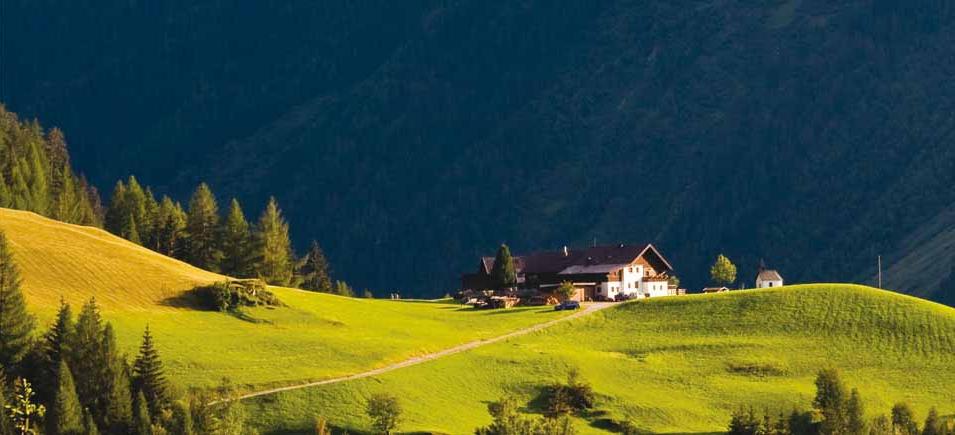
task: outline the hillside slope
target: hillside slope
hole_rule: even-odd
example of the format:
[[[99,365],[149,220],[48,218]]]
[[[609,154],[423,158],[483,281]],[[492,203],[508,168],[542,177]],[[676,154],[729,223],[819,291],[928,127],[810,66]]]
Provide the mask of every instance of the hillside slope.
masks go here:
[[[199,285],[224,280],[224,276],[208,272],[134,244],[100,229],[62,223],[28,212],[0,208],[0,229],[6,233],[24,277],[24,290],[31,306],[43,309],[56,309],[61,297],[74,306],[80,305],[93,297],[107,310],[149,310],[162,308],[165,302]]]
[[[182,305],[180,295],[197,284],[225,279],[155,253],[100,230],[56,222],[32,213],[0,209],[0,226],[11,243],[14,259],[21,269],[28,309],[39,317],[42,332],[52,320],[61,296],[73,305],[74,312],[93,295],[101,306],[104,318],[114,324],[121,347],[132,356],[136,353],[143,329],[149,325],[163,359],[169,379],[178,387],[215,385],[225,376],[244,389],[257,390],[270,386],[287,385],[352,374],[467,342],[495,336],[563,316],[546,307],[516,309],[503,316],[487,311],[466,309],[456,304],[415,301],[397,301],[348,298],[284,288],[271,288],[287,307],[246,309],[241,316],[202,310]]]
[[[467,433],[490,422],[485,405],[509,391],[532,400],[546,384],[564,380],[568,370],[575,367],[592,384],[598,396],[597,408],[604,412],[576,422],[582,433],[600,433],[609,419],[627,420],[652,433],[695,433],[724,431],[731,412],[742,405],[789,413],[794,408],[807,409],[814,394],[813,378],[821,368],[838,367],[848,385],[859,388],[870,416],[888,412],[896,401],[908,401],[921,419],[932,405],[945,415],[955,411],[955,309],[918,299],[860,286],[825,284],[644,300],[626,304],[535,334],[371,379],[260,398],[247,403],[262,429],[270,433],[305,433],[316,416],[327,416],[334,425],[366,431],[369,423],[357,410],[370,395],[383,391],[399,396],[406,411],[402,431],[435,431],[443,433]]]
[[[902,240],[955,203],[955,90],[955,45],[950,43],[955,17],[951,2],[940,0],[774,0],[758,2],[627,0],[605,2],[457,0],[453,1],[281,3],[164,2],[107,1],[96,8],[50,1],[7,0],[0,28],[13,36],[0,41],[7,56],[0,93],[13,110],[65,129],[81,171],[94,175],[102,192],[131,171],[159,192],[185,196],[199,180],[210,181],[218,194],[238,196],[246,204],[261,204],[274,193],[285,207],[301,250],[312,237],[322,242],[337,273],[358,288],[395,288],[437,295],[453,288],[460,273],[505,240],[519,251],[600,243],[656,242],[672,260],[690,289],[704,285],[706,266],[721,251],[736,260],[748,284],[761,257],[794,282],[849,281],[869,272],[877,255],[902,259]],[[926,268],[916,294],[938,296],[941,268]],[[104,126],[102,119],[124,119]]]

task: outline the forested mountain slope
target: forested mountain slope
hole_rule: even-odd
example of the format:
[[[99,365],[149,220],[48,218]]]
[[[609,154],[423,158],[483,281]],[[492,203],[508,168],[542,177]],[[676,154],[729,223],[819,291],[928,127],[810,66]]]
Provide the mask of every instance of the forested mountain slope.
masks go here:
[[[181,195],[201,178],[247,202],[260,202],[276,191],[300,237],[321,239],[337,272],[355,286],[439,293],[454,287],[457,275],[504,240],[517,251],[581,244],[654,241],[692,289],[704,284],[707,265],[719,251],[735,259],[746,282],[762,257],[791,281],[838,281],[870,277],[877,253],[891,265],[909,255],[904,243],[955,203],[955,81],[955,47],[949,42],[955,23],[955,5],[941,0],[630,1],[596,2],[546,1],[322,2],[264,2],[240,7],[227,1],[142,3],[110,2],[92,9],[78,3],[14,0],[5,4],[3,47],[2,98],[12,109],[66,130],[78,166],[104,184],[133,172],[148,184]],[[906,271],[932,279],[898,282],[897,287],[941,300],[949,266]],[[937,250],[938,262],[952,263],[951,248]]]

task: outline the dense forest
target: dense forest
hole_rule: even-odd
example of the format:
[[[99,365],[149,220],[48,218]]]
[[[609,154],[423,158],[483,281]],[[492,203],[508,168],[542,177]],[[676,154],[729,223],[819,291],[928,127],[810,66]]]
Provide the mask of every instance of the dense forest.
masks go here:
[[[255,224],[249,224],[238,200],[232,199],[223,219],[214,192],[203,182],[195,189],[186,208],[166,195],[157,199],[150,187],[143,187],[133,175],[116,183],[107,206],[102,206],[98,191],[89,185],[84,177],[73,175],[64,133],[56,128],[45,130],[37,120],[24,122],[0,104],[0,207],[30,211],[69,223],[101,227],[130,241],[204,269],[239,278],[259,278],[272,285],[295,286],[311,290],[354,296],[353,290],[343,281],[332,282],[329,265],[321,246],[314,240],[305,256],[298,257],[292,247],[289,227],[276,200],[271,197]]]
[[[707,264],[721,251],[735,260],[747,285],[761,257],[791,282],[872,280],[877,254],[890,266],[910,253],[902,242],[932,221],[955,215],[955,127],[955,47],[951,43],[955,6],[943,0],[776,0],[763,2],[649,1],[616,0],[611,2],[442,0],[401,2],[261,2],[239,8],[229,1],[105,2],[92,9],[84,3],[14,0],[5,3],[3,49],[6,55],[0,98],[20,113],[67,130],[77,163],[102,190],[132,172],[158,192],[184,198],[202,180],[247,204],[263,204],[275,193],[297,235],[292,241],[302,251],[311,237],[321,240],[338,272],[360,287],[414,289],[418,294],[439,295],[457,285],[457,276],[504,241],[517,252],[598,243],[656,242],[691,291],[706,285]],[[941,301],[954,293],[942,290],[955,262],[955,249],[938,249],[931,262],[885,278],[891,287]],[[930,232],[919,245],[955,243]]]

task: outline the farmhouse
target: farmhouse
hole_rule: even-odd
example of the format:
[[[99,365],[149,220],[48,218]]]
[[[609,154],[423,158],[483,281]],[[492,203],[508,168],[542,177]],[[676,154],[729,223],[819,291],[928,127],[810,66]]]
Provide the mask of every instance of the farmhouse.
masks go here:
[[[552,294],[562,282],[571,282],[578,291],[572,299],[580,301],[591,300],[618,300],[680,294],[679,290],[667,284],[674,269],[661,253],[652,244],[632,245],[621,245],[612,246],[599,246],[583,249],[570,249],[566,247],[558,251],[539,252],[513,257],[517,278],[517,292],[524,294],[532,293],[545,297]],[[462,290],[481,291],[495,288],[490,273],[494,266],[495,257],[482,257],[479,263],[477,272],[462,275]]]

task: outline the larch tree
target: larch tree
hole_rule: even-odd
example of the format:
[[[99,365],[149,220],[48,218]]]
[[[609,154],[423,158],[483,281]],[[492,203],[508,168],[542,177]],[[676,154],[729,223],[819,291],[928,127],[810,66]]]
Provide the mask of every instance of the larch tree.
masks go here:
[[[293,276],[294,260],[289,237],[289,228],[283,217],[276,200],[273,196],[269,201],[258,222],[256,234],[257,266],[257,274],[269,284],[283,286],[289,285],[292,281]]]
[[[332,292],[333,284],[329,272],[329,265],[322,249],[318,242],[313,240],[310,249],[300,270],[300,274],[303,281],[302,288],[310,290],[328,293]]]
[[[5,234],[0,230],[0,366],[8,370],[17,366],[27,352],[35,324],[35,319],[28,313],[24,296],[21,289],[21,283],[20,272],[14,261],[14,257]]]
[[[517,283],[516,271],[513,259],[508,246],[503,243],[498,249],[490,275],[493,283],[497,289],[512,288]]]
[[[133,390],[144,394],[148,404],[151,415],[159,415],[169,404],[168,386],[161,361],[150,331],[147,325],[145,330],[139,352],[133,366]]]
[[[718,285],[727,286],[736,281],[737,275],[737,270],[735,265],[724,255],[720,253],[710,270],[710,276],[713,283]]]
[[[47,427],[52,435],[80,435],[84,433],[83,411],[78,398],[74,381],[69,367],[65,361],[60,361],[57,373],[57,387],[53,402],[47,416]]]
[[[223,224],[221,235],[221,244],[223,254],[221,272],[230,276],[242,278],[247,278],[254,275],[254,263],[253,242],[249,224],[246,219],[238,200],[234,198],[231,201],[229,211]]]
[[[197,188],[190,200],[186,224],[186,231],[188,238],[187,261],[196,267],[215,272],[219,271],[222,254],[219,248],[219,219],[217,202],[211,190],[207,184],[201,183]]]
[[[125,183],[121,180],[116,182],[111,196],[109,202],[106,212],[104,225],[106,230],[114,234],[122,236],[123,227],[128,224],[129,218],[126,212],[125,202],[127,189]]]
[[[186,233],[185,233],[187,217],[180,204],[174,201],[165,195],[160,203],[158,215],[156,221],[156,251],[165,255],[182,259],[183,257],[181,250]]]

